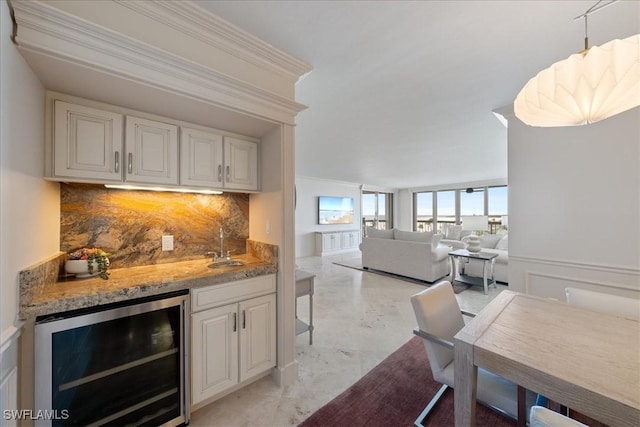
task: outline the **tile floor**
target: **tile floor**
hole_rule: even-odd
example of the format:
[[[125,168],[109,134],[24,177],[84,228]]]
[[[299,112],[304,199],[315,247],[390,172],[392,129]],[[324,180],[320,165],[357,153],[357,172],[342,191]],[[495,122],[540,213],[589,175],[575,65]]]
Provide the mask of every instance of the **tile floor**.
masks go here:
[[[409,297],[425,287],[419,285],[336,265],[332,262],[358,258],[360,252],[342,255],[300,258],[296,260],[299,268],[315,274],[314,319],[315,327],[313,345],[309,345],[307,333],[297,337],[297,358],[299,365],[299,379],[294,385],[278,388],[268,376],[193,413],[190,425],[194,427],[233,426],[295,426],[347,388],[412,337],[415,320]],[[457,295],[461,308],[476,313],[507,286],[498,285],[496,289],[490,287],[488,296],[483,294],[481,287],[474,287]],[[307,319],[308,297],[298,299],[298,315],[303,320]]]

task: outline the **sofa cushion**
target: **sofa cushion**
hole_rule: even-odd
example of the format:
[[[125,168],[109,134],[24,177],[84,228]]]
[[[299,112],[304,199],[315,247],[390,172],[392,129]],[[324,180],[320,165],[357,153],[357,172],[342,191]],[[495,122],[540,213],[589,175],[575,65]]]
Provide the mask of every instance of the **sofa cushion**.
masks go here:
[[[392,239],[394,238],[394,230],[393,228],[388,230],[381,230],[371,227],[367,227],[366,229],[366,233],[367,237],[377,238]]]
[[[508,235],[503,235],[503,236],[497,243],[495,247],[495,249],[502,250],[508,250]]]
[[[396,229],[394,231],[394,238],[397,240],[411,241],[425,243],[431,243],[433,236],[433,232],[416,232],[404,231]]]
[[[480,247],[483,248],[491,249],[495,249],[497,244],[499,240],[501,240],[503,236],[499,235],[491,234],[483,234],[480,238]]]

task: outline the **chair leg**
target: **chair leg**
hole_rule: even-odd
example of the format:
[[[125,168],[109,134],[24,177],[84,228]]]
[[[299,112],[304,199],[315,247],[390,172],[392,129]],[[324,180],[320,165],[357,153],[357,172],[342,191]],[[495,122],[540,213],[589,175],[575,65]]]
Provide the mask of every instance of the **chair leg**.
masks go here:
[[[423,424],[426,419],[431,411],[442,397],[449,387],[447,385],[443,385],[422,412],[415,421],[414,424],[415,427],[424,427]]]
[[[518,384],[517,389],[517,417],[518,415],[517,424],[520,427],[526,426],[526,389]]]

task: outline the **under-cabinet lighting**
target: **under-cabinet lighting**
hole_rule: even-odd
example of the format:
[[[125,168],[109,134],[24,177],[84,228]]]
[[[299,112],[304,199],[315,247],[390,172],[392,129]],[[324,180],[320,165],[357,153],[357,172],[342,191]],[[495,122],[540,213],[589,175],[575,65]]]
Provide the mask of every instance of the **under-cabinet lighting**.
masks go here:
[[[106,188],[114,189],[129,190],[142,190],[146,191],[167,192],[193,193],[202,194],[218,195],[223,193],[221,191],[204,189],[182,188],[166,187],[148,186],[126,185],[121,185],[105,184]]]

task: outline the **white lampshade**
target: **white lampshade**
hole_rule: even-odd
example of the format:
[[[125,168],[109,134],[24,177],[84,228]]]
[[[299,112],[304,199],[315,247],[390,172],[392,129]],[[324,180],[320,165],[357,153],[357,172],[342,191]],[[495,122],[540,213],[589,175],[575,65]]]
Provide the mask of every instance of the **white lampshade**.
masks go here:
[[[622,40],[616,39],[602,45],[591,47],[587,52],[571,55],[568,59],[555,63],[530,80],[519,93],[514,102],[515,115],[526,124],[533,126],[550,127],[587,124],[602,120],[640,105],[640,33]]]
[[[462,224],[462,230],[484,231],[488,231],[488,216],[482,216],[476,215],[474,216],[461,216]]]

